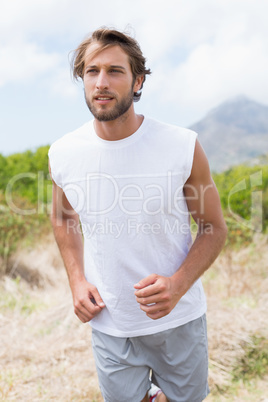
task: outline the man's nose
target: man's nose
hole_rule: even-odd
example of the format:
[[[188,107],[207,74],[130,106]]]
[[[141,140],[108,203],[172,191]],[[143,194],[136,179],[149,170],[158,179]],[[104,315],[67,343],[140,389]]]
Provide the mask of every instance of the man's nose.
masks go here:
[[[109,82],[107,74],[105,71],[101,70],[98,75],[98,78],[96,84],[97,89],[107,89],[109,86]]]

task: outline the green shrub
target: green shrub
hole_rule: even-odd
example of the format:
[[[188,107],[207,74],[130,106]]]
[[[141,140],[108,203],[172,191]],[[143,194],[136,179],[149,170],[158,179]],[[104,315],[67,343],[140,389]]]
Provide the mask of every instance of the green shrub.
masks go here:
[[[244,351],[244,355],[238,360],[236,365],[233,371],[233,381],[236,382],[241,380],[245,382],[253,379],[257,377],[262,378],[268,373],[268,340],[261,336],[253,335],[250,343],[245,343],[243,347]]]
[[[245,223],[251,219],[252,213],[254,206],[252,201],[256,195],[259,197],[259,202],[262,202],[262,210],[256,213],[259,213],[259,219],[262,219],[262,227],[264,232],[268,226],[268,166],[254,166],[238,165],[222,173],[214,174],[213,178],[218,189],[221,201],[222,207],[227,218],[227,224],[231,224],[231,230],[233,230],[235,218],[235,214],[239,216]],[[236,221],[237,223],[237,230],[240,226],[242,236],[248,238],[248,232],[245,226]]]
[[[4,274],[7,273],[8,265],[8,259],[22,242],[27,243],[36,241],[41,234],[48,230],[50,226],[48,215],[35,213],[30,215],[23,215],[12,211],[5,203],[2,195],[0,193],[0,256],[2,260],[2,268],[0,267],[0,273]],[[27,200],[26,200],[17,196],[13,201],[16,204],[17,208],[30,210],[36,207]]]

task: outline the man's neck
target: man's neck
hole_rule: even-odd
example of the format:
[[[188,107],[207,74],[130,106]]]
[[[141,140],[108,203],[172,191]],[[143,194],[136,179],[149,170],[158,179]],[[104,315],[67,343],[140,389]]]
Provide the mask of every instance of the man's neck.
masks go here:
[[[104,122],[106,121],[99,121],[95,118],[94,123],[95,131],[99,137],[105,140],[111,141],[120,140],[128,137],[135,133],[138,129],[142,123],[144,118],[142,115],[138,115],[133,112],[129,111],[115,120]]]

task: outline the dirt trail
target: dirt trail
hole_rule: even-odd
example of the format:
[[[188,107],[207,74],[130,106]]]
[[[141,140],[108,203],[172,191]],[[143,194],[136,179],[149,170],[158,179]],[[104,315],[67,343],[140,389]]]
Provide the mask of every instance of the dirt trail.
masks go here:
[[[13,261],[13,274],[18,273],[25,279],[15,280],[8,276],[0,281],[0,401],[81,401],[98,402],[102,400],[98,387],[97,377],[90,344],[90,328],[88,324],[81,324],[74,314],[71,297],[64,268],[53,238],[50,234],[37,249],[21,251]],[[242,383],[235,387],[228,388],[223,395],[214,395],[216,389],[230,386],[232,368],[237,360],[244,352],[243,345],[251,341],[253,333],[267,338],[268,284],[267,268],[268,262],[267,238],[259,237],[254,244],[244,250],[222,254],[210,270],[205,274],[203,281],[208,299],[208,326],[210,365],[209,381],[213,394],[208,397],[207,401],[267,401],[268,395],[267,379],[253,381],[249,387]]]

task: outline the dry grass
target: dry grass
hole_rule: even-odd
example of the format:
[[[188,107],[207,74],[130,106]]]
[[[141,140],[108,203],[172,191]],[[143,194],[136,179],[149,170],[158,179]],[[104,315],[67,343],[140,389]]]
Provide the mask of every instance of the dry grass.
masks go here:
[[[0,309],[0,401],[102,401],[98,387],[94,362],[90,346],[90,329],[88,324],[83,325],[74,315],[70,293],[65,272],[55,244],[50,237],[39,248],[28,252],[20,252],[20,259],[14,259],[13,264],[22,277],[33,278],[31,285],[24,280],[18,281],[5,277],[1,284]]]
[[[229,250],[222,254],[204,276],[203,281],[208,301],[208,327],[210,370],[209,380],[212,394],[207,401],[268,401],[268,388],[267,379],[256,379],[247,385],[242,382],[235,385],[232,382],[232,371],[245,352],[245,345],[250,345],[254,336],[267,338],[268,334],[267,320],[268,316],[268,260],[267,237],[259,235],[250,246],[237,252],[233,252]],[[222,389],[223,395],[219,394]]]
[[[74,316],[71,297],[64,269],[52,236],[48,236],[37,249],[20,252],[13,260],[9,276],[4,278],[0,283],[0,401],[102,401],[98,386],[96,372],[90,345],[90,330],[88,324],[83,324]],[[205,275],[203,280],[208,298],[208,326],[210,361],[210,369],[209,380],[212,393],[206,400],[211,401],[264,401],[268,396],[268,386],[264,379],[257,379],[247,384],[241,382],[234,385],[231,381],[233,368],[244,352],[244,345],[251,342],[252,335],[267,337],[268,281],[267,271],[268,261],[267,238],[261,236],[249,247],[238,252],[227,252],[221,255],[216,262]],[[23,280],[11,279],[19,273]]]

